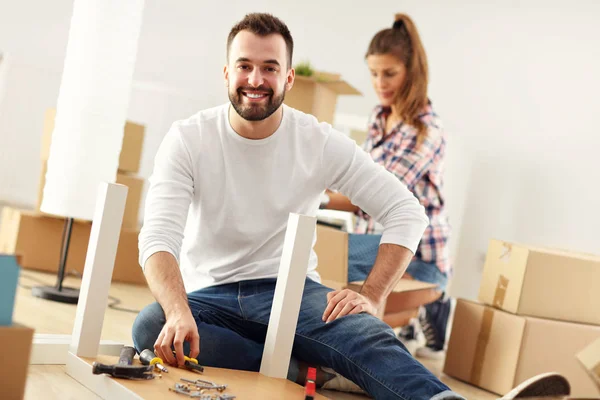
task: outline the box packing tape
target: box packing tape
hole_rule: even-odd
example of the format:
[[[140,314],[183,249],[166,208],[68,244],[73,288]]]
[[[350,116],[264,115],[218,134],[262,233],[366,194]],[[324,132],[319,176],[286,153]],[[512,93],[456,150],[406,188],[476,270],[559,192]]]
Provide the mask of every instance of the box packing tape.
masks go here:
[[[470,382],[479,387],[482,370],[485,359],[485,355],[489,339],[493,321],[494,313],[493,309],[485,308],[483,314],[480,330],[477,341],[471,374]]]
[[[494,295],[493,304],[495,307],[502,308],[505,298],[507,287],[508,289],[509,279],[503,275],[500,274],[497,282],[496,289]],[[503,242],[503,253],[499,257],[500,261],[509,262],[512,254],[512,244]]]
[[[505,259],[504,261],[508,262],[510,258],[512,251],[512,243],[502,242],[504,252],[502,253],[500,257],[501,259]]]
[[[493,304],[495,307],[502,308],[505,298],[509,282],[508,278],[501,274],[499,275],[494,295]]]

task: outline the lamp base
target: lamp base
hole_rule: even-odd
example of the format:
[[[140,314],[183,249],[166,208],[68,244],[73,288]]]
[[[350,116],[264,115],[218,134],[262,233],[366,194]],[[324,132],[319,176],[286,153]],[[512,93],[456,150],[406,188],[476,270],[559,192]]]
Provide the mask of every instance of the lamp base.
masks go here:
[[[79,296],[79,289],[74,288],[64,287],[59,291],[55,286],[38,286],[32,288],[32,295],[36,297],[58,302],[73,304],[77,304]]]

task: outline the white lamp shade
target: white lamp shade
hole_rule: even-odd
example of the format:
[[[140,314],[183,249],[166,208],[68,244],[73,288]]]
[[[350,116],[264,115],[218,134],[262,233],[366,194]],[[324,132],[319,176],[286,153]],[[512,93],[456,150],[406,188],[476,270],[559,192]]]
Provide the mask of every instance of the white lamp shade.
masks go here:
[[[131,85],[137,51],[137,45],[143,17],[144,0],[75,0],[73,10],[62,79],[57,104],[57,110],[51,143],[41,210],[47,213],[92,221],[98,186],[101,182],[115,183],[131,91]]]

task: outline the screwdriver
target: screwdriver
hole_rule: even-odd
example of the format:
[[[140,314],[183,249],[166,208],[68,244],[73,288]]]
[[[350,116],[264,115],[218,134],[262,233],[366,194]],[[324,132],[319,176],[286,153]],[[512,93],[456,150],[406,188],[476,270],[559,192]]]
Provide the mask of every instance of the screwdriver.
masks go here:
[[[163,360],[155,355],[153,351],[149,349],[146,349],[141,352],[139,357],[142,364],[147,365],[154,365],[158,369],[163,372],[168,372],[167,368],[163,364]]]
[[[185,361],[184,365],[189,369],[192,369],[201,372],[205,371],[203,367],[199,365],[197,359],[191,358],[187,356],[184,355],[184,359]],[[174,350],[173,353],[176,357],[176,353]]]

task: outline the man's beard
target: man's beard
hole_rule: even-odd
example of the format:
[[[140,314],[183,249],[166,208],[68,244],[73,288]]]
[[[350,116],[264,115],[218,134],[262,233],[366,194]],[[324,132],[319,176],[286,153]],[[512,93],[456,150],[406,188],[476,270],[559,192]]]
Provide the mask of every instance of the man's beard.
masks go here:
[[[260,86],[256,88],[250,87],[239,87],[234,91],[228,90],[229,99],[235,110],[243,119],[250,121],[261,121],[267,118],[277,110],[283,102],[285,97],[285,88],[279,96],[274,96],[273,90]],[[265,104],[244,104],[244,97],[243,91],[249,92],[256,91],[267,93],[268,98]]]

